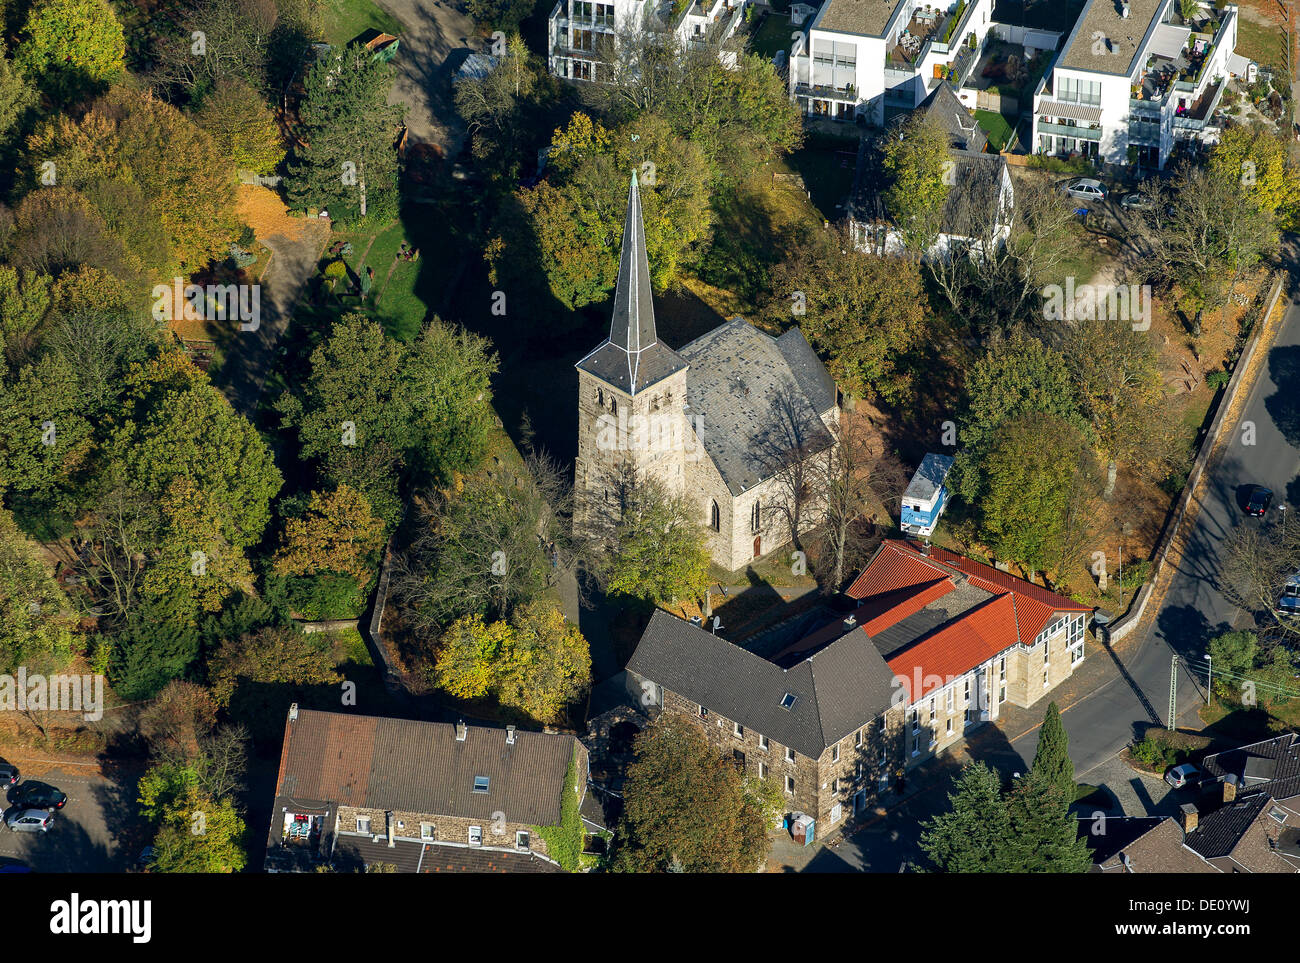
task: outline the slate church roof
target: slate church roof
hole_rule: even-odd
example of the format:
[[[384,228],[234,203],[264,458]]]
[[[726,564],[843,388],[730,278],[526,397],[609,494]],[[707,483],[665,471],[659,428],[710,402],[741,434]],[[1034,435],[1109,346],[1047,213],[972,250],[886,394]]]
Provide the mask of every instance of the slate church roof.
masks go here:
[[[838,397],[833,380],[801,332],[796,327],[775,338],[734,317],[676,352],[658,339],[645,243],[639,185],[634,172],[631,182],[609,337],[575,366],[632,396],[687,367],[686,415],[701,436],[702,444],[733,496],[745,492],[773,474],[773,450],[784,447],[774,427],[783,420],[773,405],[783,406],[786,423],[795,425],[800,450],[810,453],[823,451],[835,442],[819,416],[835,407]]]

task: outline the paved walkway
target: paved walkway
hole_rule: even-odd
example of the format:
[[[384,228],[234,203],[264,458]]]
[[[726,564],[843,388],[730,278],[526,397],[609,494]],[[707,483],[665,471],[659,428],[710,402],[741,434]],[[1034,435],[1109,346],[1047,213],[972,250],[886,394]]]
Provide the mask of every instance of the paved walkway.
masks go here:
[[[398,19],[403,27],[400,50],[394,62],[398,76],[389,101],[407,106],[406,121],[409,139],[436,145],[450,158],[458,154],[466,133],[455,111],[452,90],[453,71],[464,62],[467,52],[480,49],[471,19],[448,0],[377,0],[378,4]]]

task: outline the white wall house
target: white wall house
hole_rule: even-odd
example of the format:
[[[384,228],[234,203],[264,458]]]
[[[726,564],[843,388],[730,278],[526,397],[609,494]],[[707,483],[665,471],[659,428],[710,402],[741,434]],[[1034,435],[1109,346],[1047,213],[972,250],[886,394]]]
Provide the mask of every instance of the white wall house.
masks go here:
[[[827,0],[792,50],[789,75],[790,93],[806,115],[853,121],[860,116],[866,123],[878,126],[884,123],[886,106],[910,109],[917,107],[938,84],[946,80],[960,90],[975,66],[992,25],[993,0]]]
[[[1034,93],[1032,143],[1035,153],[1066,157],[1076,154],[1115,164],[1137,163],[1162,170],[1178,140],[1216,143],[1220,132],[1214,115],[1230,74],[1244,69],[1244,61],[1234,55],[1238,20],[1237,7],[1228,3],[1221,11],[1205,2],[1190,23],[1183,23],[1173,0],[1089,0],[1051,70],[1045,75]]]
[[[611,0],[607,3],[588,0],[558,0],[548,19],[549,50],[548,65],[554,75],[567,79],[599,82],[609,79],[599,75],[606,67],[601,61],[602,45],[616,44],[619,36],[642,30],[671,31],[684,47],[703,46],[706,42],[729,42],[744,21],[744,11],[752,0],[691,0],[681,9],[675,11],[672,0]],[[734,66],[737,54],[732,44],[719,55],[728,66]]]

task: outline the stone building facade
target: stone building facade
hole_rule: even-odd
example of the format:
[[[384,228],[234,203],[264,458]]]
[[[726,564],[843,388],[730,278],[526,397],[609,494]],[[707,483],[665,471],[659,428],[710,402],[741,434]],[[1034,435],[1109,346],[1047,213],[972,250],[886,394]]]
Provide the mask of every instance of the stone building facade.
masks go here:
[[[698,523],[706,529],[709,554],[718,565],[733,571],[792,541],[787,514],[778,509],[789,487],[791,452],[799,452],[798,462],[832,455],[839,418],[838,392],[823,365],[796,327],[774,338],[736,317],[676,351],[658,339],[643,231],[639,187],[632,178],[609,338],[578,362],[578,452],[575,464],[575,519],[587,530],[612,530],[621,510],[625,490],[652,477],[670,493],[682,495]],[[810,505],[799,524],[804,531],[819,522],[817,505]]]

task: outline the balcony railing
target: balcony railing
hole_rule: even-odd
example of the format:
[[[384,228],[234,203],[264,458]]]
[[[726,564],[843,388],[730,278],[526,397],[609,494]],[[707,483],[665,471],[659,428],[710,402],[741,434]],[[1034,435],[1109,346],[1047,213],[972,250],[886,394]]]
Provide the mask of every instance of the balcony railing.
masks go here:
[[[858,99],[856,90],[852,87],[838,88],[831,86],[799,83],[794,86],[796,95],[813,97],[821,99],[837,100],[852,103],[856,103]]]
[[[1039,120],[1038,131],[1043,134],[1052,134],[1088,140],[1100,141],[1102,132],[1099,128],[1075,127],[1062,124],[1051,123]]]

